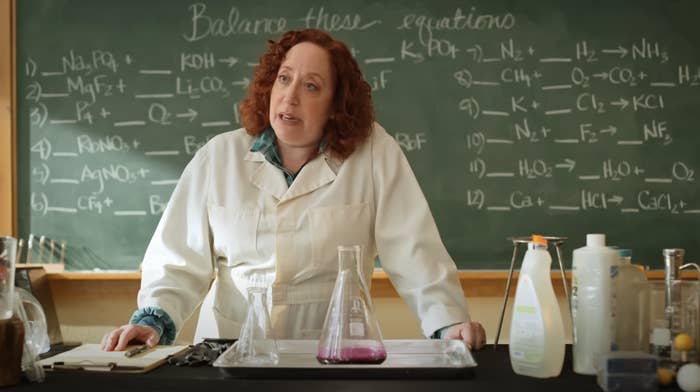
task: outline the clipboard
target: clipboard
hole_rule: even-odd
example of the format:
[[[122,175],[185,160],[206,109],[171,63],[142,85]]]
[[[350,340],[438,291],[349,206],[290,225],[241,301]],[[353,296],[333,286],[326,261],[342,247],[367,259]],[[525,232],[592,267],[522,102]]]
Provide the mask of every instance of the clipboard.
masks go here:
[[[125,351],[103,351],[100,344],[83,344],[77,347],[51,357],[40,360],[42,367],[48,371],[77,371],[123,373],[145,373],[160,366],[166,362],[168,358],[185,350],[189,347],[185,345],[159,345],[131,357],[125,357]],[[129,346],[128,349],[136,346]]]

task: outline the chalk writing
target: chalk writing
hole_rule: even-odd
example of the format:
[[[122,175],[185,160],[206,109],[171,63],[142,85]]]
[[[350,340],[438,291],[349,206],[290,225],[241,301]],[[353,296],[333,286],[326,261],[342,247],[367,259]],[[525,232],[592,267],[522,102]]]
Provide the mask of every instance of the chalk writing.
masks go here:
[[[347,43],[372,91],[377,120],[394,138],[410,162],[455,259],[488,259],[495,241],[531,228],[583,230],[584,223],[601,221],[625,232],[621,217],[634,220],[635,230],[657,229],[652,223],[680,217],[697,232],[700,197],[697,191],[700,109],[700,64],[696,55],[700,42],[680,14],[643,4],[633,10],[608,4],[582,15],[555,2],[525,7],[501,1],[454,4],[439,0],[433,4],[385,4],[363,0],[356,5],[307,0],[288,8],[272,0],[231,5],[207,0],[160,2],[127,0],[119,7],[98,2],[72,17],[48,0],[37,0],[41,6],[19,5],[17,82],[20,178],[25,178],[18,198],[22,211],[28,211],[27,225],[38,226],[50,236],[63,238],[65,226],[87,239],[104,235],[81,231],[79,221],[97,218],[132,243],[146,244],[186,164],[215,135],[242,127],[239,106],[253,82],[267,40],[277,40],[285,30],[310,27],[327,30]],[[128,28],[113,22],[94,15],[128,13]],[[135,246],[122,265],[136,267],[144,250]],[[462,244],[466,235],[488,235],[475,250]],[[106,245],[105,252],[119,254],[125,247]],[[629,26],[611,22],[624,16],[633,22]],[[653,14],[658,23],[648,29],[648,14]],[[70,33],[72,24],[86,30],[81,34]],[[693,15],[699,6],[688,5],[687,15]]]

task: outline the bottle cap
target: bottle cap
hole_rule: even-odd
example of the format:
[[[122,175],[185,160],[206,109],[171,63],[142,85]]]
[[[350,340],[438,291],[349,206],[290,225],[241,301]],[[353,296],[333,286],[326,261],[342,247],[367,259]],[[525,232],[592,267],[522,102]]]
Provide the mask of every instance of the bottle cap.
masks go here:
[[[547,245],[547,241],[543,236],[534,234],[533,236],[532,234],[532,242],[538,244]]]
[[[596,247],[605,246],[605,241],[606,239],[605,234],[587,234],[586,239],[586,245],[588,246],[592,246]]]

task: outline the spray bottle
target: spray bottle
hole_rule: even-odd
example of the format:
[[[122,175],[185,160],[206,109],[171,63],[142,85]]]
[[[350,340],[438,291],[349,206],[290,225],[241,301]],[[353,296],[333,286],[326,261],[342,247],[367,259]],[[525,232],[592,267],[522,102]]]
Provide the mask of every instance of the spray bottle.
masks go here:
[[[552,260],[547,248],[547,241],[542,236],[534,235],[525,255],[519,276],[515,298],[510,333],[509,351],[512,367],[515,373],[538,378],[557,377],[560,373],[563,365],[565,346],[563,324],[560,310],[551,280],[550,267]]]

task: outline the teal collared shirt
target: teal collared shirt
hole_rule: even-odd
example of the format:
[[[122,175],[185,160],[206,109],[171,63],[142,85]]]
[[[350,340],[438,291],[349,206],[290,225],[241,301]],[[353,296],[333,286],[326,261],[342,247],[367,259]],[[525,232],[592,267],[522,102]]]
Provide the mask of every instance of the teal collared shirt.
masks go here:
[[[256,137],[253,142],[250,149],[251,152],[261,152],[267,161],[282,171],[288,186],[292,186],[291,185],[301,169],[297,173],[293,173],[285,168],[282,164],[280,155],[276,143],[276,135],[274,131],[271,127],[268,127]],[[324,152],[326,143],[322,141],[319,145],[318,152],[319,155]]]

